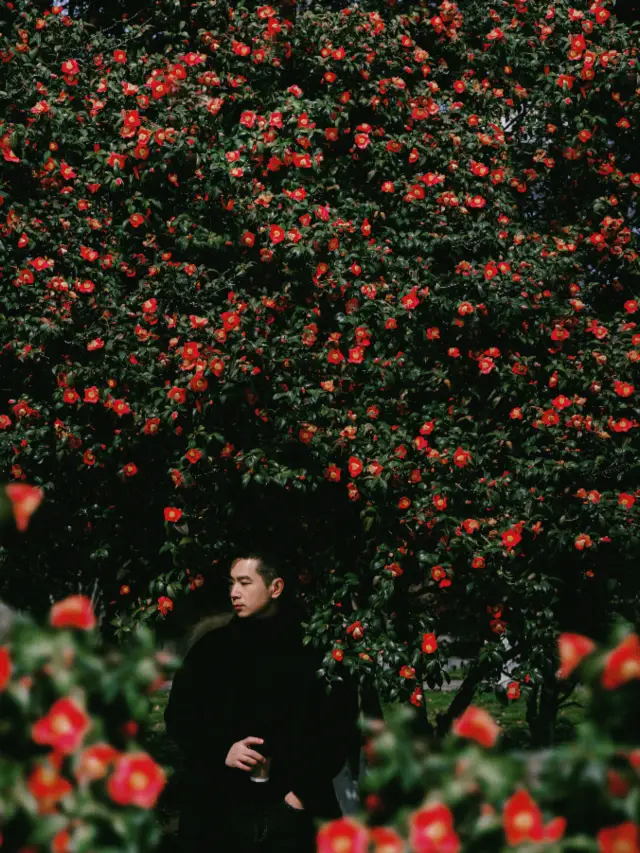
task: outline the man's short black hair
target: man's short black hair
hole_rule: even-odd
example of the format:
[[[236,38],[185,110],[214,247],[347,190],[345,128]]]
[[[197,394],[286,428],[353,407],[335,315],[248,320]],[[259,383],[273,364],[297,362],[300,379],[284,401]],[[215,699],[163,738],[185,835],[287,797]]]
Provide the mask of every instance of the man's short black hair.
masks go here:
[[[253,551],[234,559],[234,565],[239,559],[248,560],[255,560],[257,563],[257,572],[262,578],[264,583],[267,587],[277,578],[283,578],[286,582],[286,576],[280,562],[274,555],[259,551]]]

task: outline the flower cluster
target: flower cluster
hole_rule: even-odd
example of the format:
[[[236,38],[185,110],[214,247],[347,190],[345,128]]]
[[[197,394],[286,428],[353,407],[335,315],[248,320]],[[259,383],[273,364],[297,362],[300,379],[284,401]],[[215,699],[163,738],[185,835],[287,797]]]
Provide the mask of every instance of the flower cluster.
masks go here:
[[[50,850],[60,853],[86,847],[97,852],[132,843],[141,852],[155,848],[159,832],[151,812],[167,781],[164,769],[136,745],[135,738],[150,709],[150,696],[164,681],[170,660],[154,652],[151,633],[140,634],[138,644],[121,651],[102,651],[94,636],[96,620],[89,598],[73,596],[51,607],[48,628],[39,628],[23,617],[15,617],[9,634],[0,647],[0,739],[2,746],[0,785],[0,849],[15,851]],[[117,693],[126,698],[121,702],[113,701]]]
[[[640,674],[640,642],[638,636],[623,629],[614,638],[614,647],[605,650],[580,635],[562,634],[558,642],[564,677],[579,666],[587,706],[586,720],[579,726],[575,742],[526,756],[499,749],[500,728],[485,710],[471,705],[454,723],[452,736],[439,749],[429,748],[411,735],[410,715],[403,712],[391,717],[386,726],[370,724],[371,739],[366,750],[371,763],[364,783],[368,793],[362,815],[329,822],[318,830],[318,853],[370,853],[404,853],[408,848],[417,853],[460,853],[464,850],[502,851],[513,849],[573,849],[579,846],[597,853],[637,852],[640,848],[640,822],[636,803],[640,784],[640,749],[638,744],[637,703]]]

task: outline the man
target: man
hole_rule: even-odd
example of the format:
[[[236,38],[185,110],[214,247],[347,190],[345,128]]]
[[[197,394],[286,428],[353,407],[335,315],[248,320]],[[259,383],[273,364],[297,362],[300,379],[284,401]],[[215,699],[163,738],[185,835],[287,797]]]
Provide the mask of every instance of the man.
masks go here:
[[[174,680],[165,717],[168,735],[179,744],[185,757],[188,794],[182,809],[180,832],[184,853],[306,853],[315,850],[315,823],[318,818],[331,819],[341,816],[332,781],[344,765],[357,720],[357,698],[346,682],[334,686],[330,695],[316,673],[321,663],[309,647],[303,647],[301,627],[291,605],[283,599],[285,583],[274,563],[258,555],[235,559],[230,571],[230,595],[235,615],[228,624],[203,636],[191,649]]]

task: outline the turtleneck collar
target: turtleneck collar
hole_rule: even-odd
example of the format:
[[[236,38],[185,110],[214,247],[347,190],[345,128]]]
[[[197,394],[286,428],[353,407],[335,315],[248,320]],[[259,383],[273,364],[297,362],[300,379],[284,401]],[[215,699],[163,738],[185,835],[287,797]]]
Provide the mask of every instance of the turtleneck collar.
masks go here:
[[[283,608],[270,617],[263,618],[249,617],[244,619],[234,615],[231,624],[235,633],[239,636],[262,643],[285,642],[291,643],[301,638],[301,626],[297,620]]]

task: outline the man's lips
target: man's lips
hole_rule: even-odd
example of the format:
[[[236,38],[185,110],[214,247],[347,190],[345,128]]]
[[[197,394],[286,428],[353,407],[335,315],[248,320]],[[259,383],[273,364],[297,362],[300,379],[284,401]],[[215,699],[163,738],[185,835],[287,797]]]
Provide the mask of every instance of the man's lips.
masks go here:
[[[243,607],[245,605],[239,604],[234,604],[234,609],[239,609]]]

